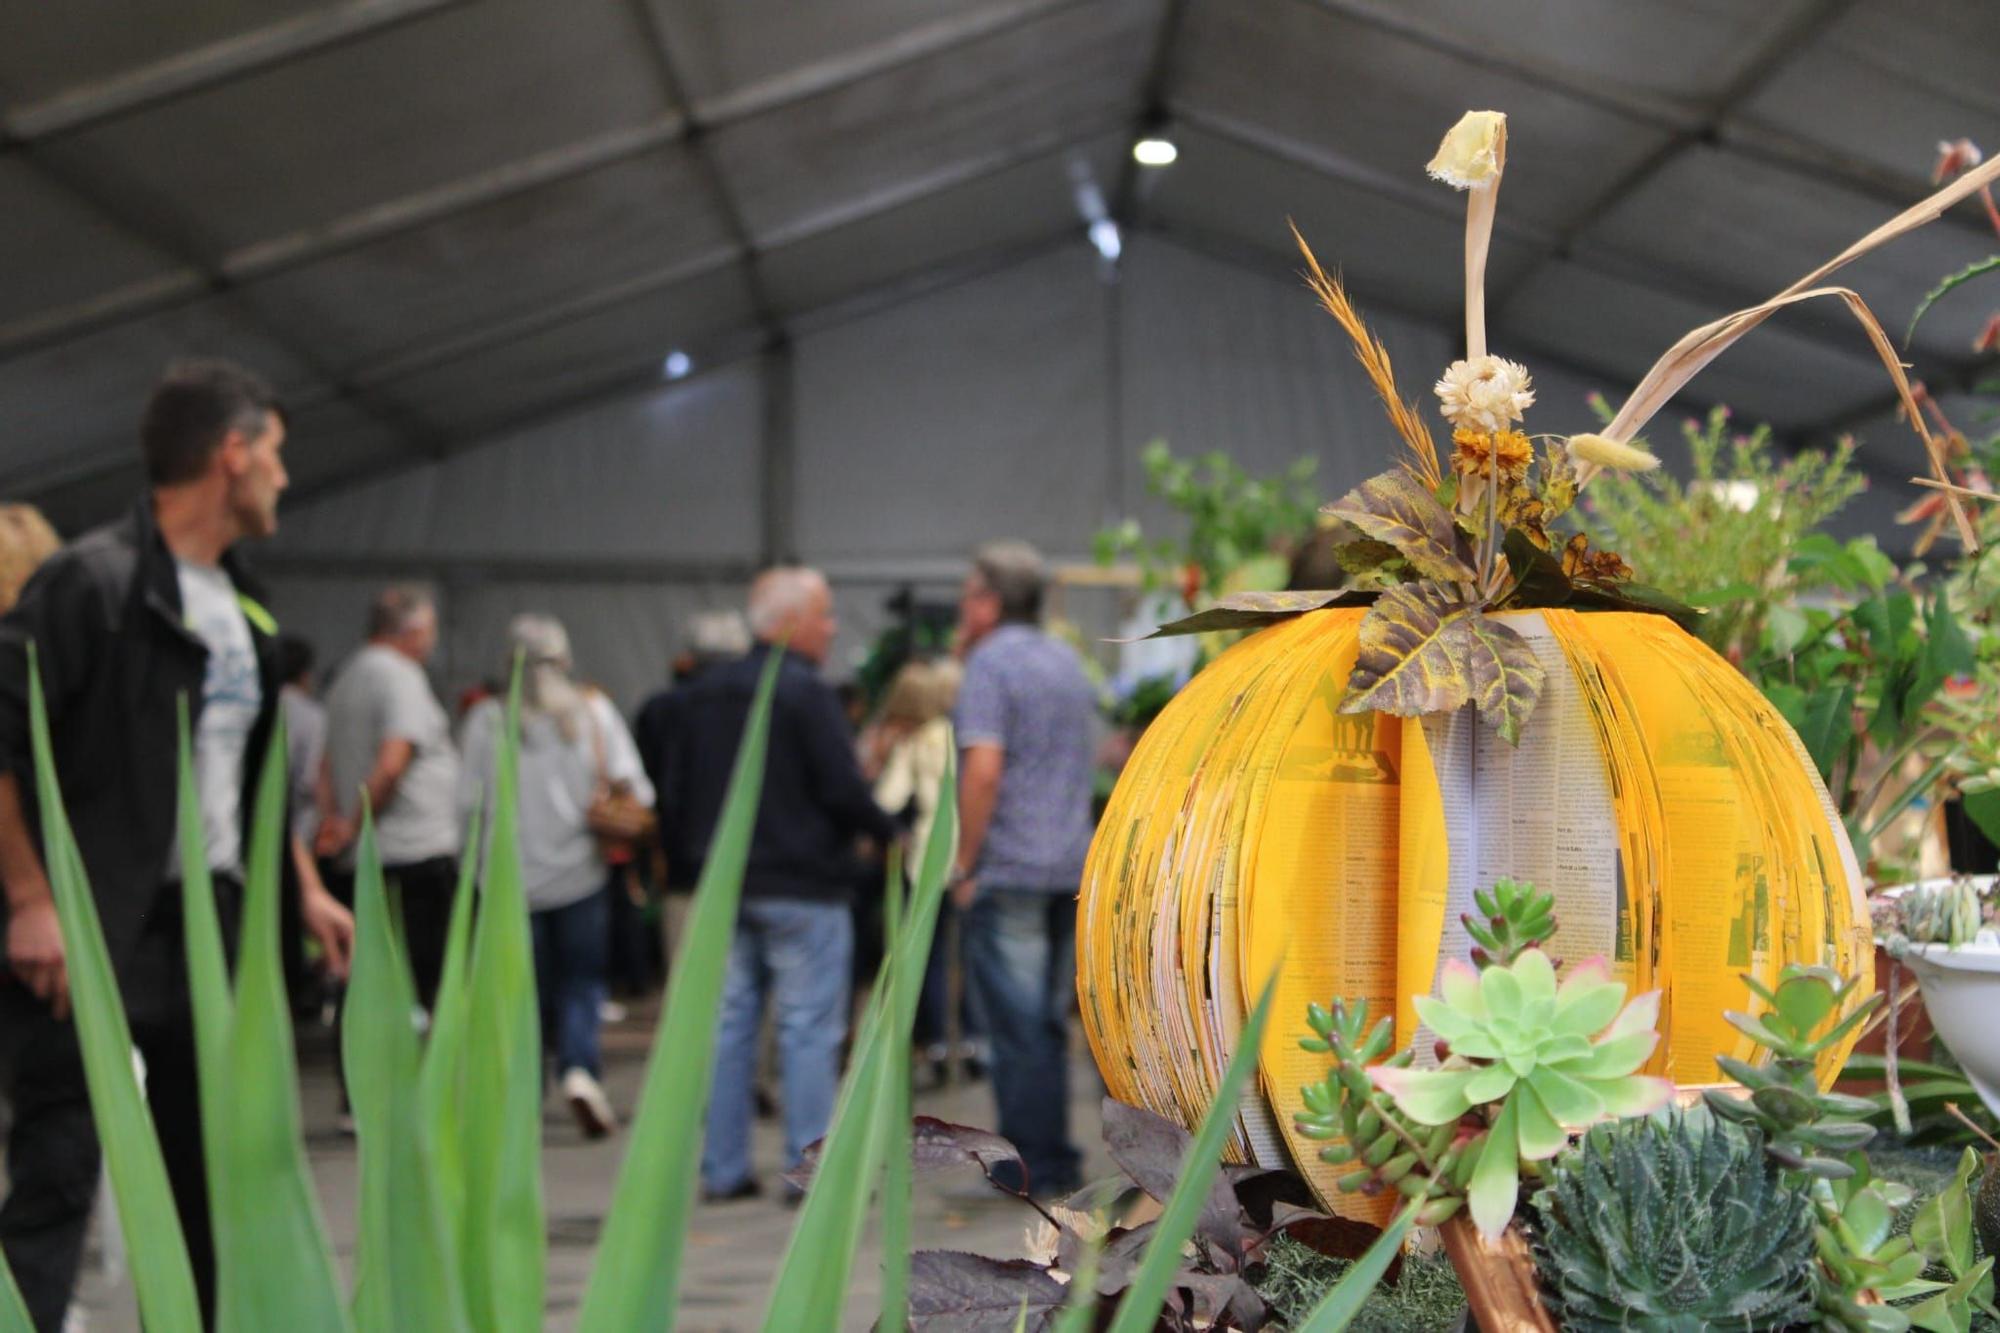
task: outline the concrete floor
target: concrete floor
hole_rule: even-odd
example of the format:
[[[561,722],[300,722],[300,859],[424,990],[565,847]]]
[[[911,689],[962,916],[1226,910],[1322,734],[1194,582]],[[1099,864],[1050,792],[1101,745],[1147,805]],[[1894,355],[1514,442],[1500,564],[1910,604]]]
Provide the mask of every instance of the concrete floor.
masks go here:
[[[680,1315],[675,1327],[693,1333],[753,1330],[760,1326],[765,1299],[797,1213],[768,1198],[698,1207],[690,1232]],[[571,1329],[627,1138],[623,1133],[596,1144],[584,1139],[562,1103],[552,1099],[544,1123],[544,1183],[549,1242],[547,1329]],[[913,1233],[922,1247],[971,1250],[1001,1258],[1027,1255],[1031,1227],[1040,1220],[1027,1206],[994,1193],[973,1168],[960,1174],[920,1177],[915,1184]],[[352,1257],[356,1181],[354,1144],[336,1128],[336,1092],[327,1042],[309,1033],[302,1054],[302,1097],[309,1156],[325,1217],[344,1266]],[[97,1333],[139,1333],[131,1290],[120,1268],[117,1238],[103,1236],[103,1212],[71,1326]],[[632,1020],[605,1030],[607,1087],[621,1114],[629,1114],[636,1099],[652,1031],[651,1010],[637,1005]],[[1088,1177],[1113,1171],[1099,1134],[1100,1085],[1079,1040],[1072,1062],[1072,1137],[1085,1151]],[[917,1093],[916,1112],[966,1124],[991,1126],[995,1119],[990,1091],[984,1083]],[[872,1327],[877,1311],[880,1251],[870,1236],[857,1261],[844,1326],[858,1331]],[[778,1122],[763,1119],[756,1127],[753,1152],[768,1193],[774,1197],[783,1141]]]

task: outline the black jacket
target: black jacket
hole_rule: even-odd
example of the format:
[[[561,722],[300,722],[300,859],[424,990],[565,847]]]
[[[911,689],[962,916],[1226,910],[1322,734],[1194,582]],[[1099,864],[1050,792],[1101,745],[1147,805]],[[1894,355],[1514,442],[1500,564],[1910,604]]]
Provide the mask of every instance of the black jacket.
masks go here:
[[[887,842],[898,832],[894,821],[876,806],[835,694],[805,659],[786,653],[775,688],[765,777],[743,891],[747,898],[848,902],[863,874],[852,849],[859,834]],[[674,694],[675,703],[656,712],[659,734],[648,763],[655,766],[660,830],[673,885],[691,887],[705,861],[759,677],[772,649],[761,644],[742,660],[714,665]]]
[[[156,525],[149,495],[125,519],[89,532],[51,557],[28,582],[17,605],[0,619],[0,771],[16,775],[32,832],[41,835],[30,736],[27,644],[35,642],[48,709],[52,744],[65,804],[87,871],[113,964],[121,971],[165,881],[177,811],[177,699],[184,695],[198,720],[208,653],[204,643],[185,627],[176,567]],[[241,595],[258,659],[263,703],[245,753],[245,851],[257,777],[270,742],[279,693],[274,650],[275,625],[258,600],[261,592],[230,554],[222,561]],[[288,880],[289,856],[280,858]]]

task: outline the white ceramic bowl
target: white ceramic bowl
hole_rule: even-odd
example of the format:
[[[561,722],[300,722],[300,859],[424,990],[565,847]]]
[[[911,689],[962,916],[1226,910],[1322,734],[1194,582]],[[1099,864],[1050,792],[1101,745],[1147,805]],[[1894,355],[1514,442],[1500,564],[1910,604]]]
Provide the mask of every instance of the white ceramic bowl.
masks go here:
[[[1912,945],[1900,961],[1916,976],[1933,1028],[1952,1053],[1987,1106],[2000,1116],[2000,936],[1991,928],[1980,929],[1974,941],[1955,949],[1945,944]],[[1981,876],[1973,881],[1988,892],[1995,877]],[[1907,890],[1906,886],[1884,892],[1890,898]],[[1926,881],[1932,885],[1950,881]]]

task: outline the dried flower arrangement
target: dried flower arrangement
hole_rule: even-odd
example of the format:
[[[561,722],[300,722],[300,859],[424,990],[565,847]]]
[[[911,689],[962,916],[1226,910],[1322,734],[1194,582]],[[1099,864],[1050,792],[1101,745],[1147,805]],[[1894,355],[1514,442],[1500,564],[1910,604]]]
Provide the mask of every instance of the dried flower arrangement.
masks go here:
[[[1970,493],[1948,475],[1945,448],[1931,432],[1886,333],[1858,293],[1823,281],[1840,267],[1932,219],[2000,176],[2000,161],[1971,170],[1765,301],[1705,324],[1683,337],[1651,368],[1601,432],[1537,439],[1520,428],[1535,395],[1526,367],[1488,351],[1483,278],[1506,159],[1506,117],[1498,112],[1474,111],[1452,128],[1429,167],[1431,176],[1467,194],[1465,356],[1448,366],[1433,388],[1451,432],[1450,455],[1441,457],[1423,412],[1400,395],[1388,357],[1335,277],[1325,272],[1297,232],[1309,286],[1348,335],[1407,452],[1400,466],[1363,483],[1324,511],[1351,528],[1342,563],[1376,597],[1360,632],[1361,647],[1342,710],[1411,716],[1475,706],[1484,721],[1512,741],[1536,705],[1544,671],[1521,636],[1491,613],[1542,607],[1645,610],[1688,620],[1690,612],[1634,581],[1634,571],[1616,553],[1596,549],[1580,534],[1560,542],[1551,527],[1599,474],[1649,471],[1659,460],[1635,441],[1646,424],[1702,368],[1780,309],[1820,298],[1838,299],[1856,317],[1896,386],[1910,424],[1925,445],[1931,475],[1918,481],[1938,491],[1942,509],[1969,550],[1978,542],[1958,497]],[[1281,602],[1268,596],[1226,600],[1222,611],[1255,619],[1306,609],[1296,595]]]

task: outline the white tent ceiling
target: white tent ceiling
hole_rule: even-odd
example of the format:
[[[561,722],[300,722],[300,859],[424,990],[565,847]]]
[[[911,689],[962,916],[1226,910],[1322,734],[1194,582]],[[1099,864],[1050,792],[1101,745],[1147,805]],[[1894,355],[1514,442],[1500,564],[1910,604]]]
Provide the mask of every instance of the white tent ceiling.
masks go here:
[[[300,491],[338,488],[653,378],[671,347],[710,365],[777,343],[936,275],[991,265],[1081,231],[1092,191],[1128,231],[1150,231],[1212,256],[1283,266],[1289,214],[1365,299],[1449,328],[1458,312],[1460,200],[1418,170],[1461,109],[1489,105],[1511,115],[1510,163],[1491,275],[1495,346],[1627,383],[1692,323],[1763,297],[1922,193],[1935,141],[1966,134],[2000,149],[2000,6],[1976,0],[821,0],[192,0],[0,0],[0,492],[83,510],[105,508],[132,485],[130,420],[162,361],[190,349],[233,355],[264,370],[298,405]],[[1858,330],[1831,308],[1787,316],[1716,368],[1703,393],[1806,437],[1883,412],[1885,383]],[[1970,212],[1855,266],[1850,279],[1898,331],[1926,286],[1993,248]],[[1934,386],[1964,387],[1981,303],[1961,300],[1927,319],[1910,357]],[[1155,121],[1176,134],[1180,163],[1141,174],[1123,150]]]

